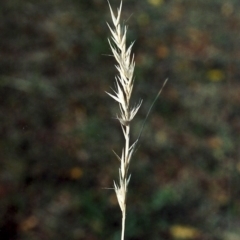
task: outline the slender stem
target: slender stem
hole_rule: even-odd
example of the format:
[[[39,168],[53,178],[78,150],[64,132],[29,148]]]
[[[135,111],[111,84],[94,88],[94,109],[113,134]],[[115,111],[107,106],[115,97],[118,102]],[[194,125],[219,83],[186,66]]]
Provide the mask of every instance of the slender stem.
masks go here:
[[[121,240],[124,240],[125,228],[125,223],[126,215],[126,211],[123,211],[122,214],[122,227]]]
[[[129,149],[130,135],[130,125],[126,126],[126,131],[125,146],[125,161],[129,160],[128,159]],[[129,163],[125,162],[125,165]],[[127,176],[127,171],[126,173],[126,178]]]

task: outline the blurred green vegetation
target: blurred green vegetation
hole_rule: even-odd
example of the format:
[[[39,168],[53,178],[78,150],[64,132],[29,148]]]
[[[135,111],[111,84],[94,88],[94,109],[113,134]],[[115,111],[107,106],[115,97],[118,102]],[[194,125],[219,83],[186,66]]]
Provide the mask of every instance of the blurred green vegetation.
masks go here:
[[[120,152],[123,141],[120,127],[114,118],[119,106],[105,94],[113,84],[115,71],[107,40],[110,35],[106,23],[111,18],[106,0],[48,0],[44,1],[22,0],[2,0],[0,6],[0,190],[0,239],[8,240],[105,239],[120,239],[121,213],[117,203],[114,191],[110,189],[118,175],[118,163],[111,151]],[[128,42],[136,40],[134,48],[136,64],[134,99],[143,98],[144,103],[134,122],[132,139],[136,138],[147,111],[165,79],[169,77],[169,82],[154,107],[143,133],[140,146],[131,165],[132,178],[130,183],[126,229],[126,239],[177,240],[240,240],[239,224],[240,220],[240,144],[240,75],[239,71],[240,57],[240,3],[236,0],[123,0],[123,18],[129,26]],[[120,1],[111,0],[111,4],[116,10]]]

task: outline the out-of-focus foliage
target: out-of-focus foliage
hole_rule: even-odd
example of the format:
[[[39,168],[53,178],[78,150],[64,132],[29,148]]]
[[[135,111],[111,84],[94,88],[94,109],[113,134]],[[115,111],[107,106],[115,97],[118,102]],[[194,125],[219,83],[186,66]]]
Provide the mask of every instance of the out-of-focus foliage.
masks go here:
[[[44,1],[18,0],[2,0],[0,5],[0,167],[0,239],[38,240],[75,239],[120,239],[121,217],[114,191],[110,189],[118,173],[118,165],[111,150],[120,152],[123,141],[120,126],[114,118],[117,110],[116,103],[105,94],[113,84],[115,71],[107,40],[109,33],[105,22],[111,20],[106,0],[48,0]],[[132,139],[136,138],[149,107],[165,79],[169,77],[169,82],[155,105],[144,130],[140,145],[130,169],[132,176],[129,189],[126,235],[129,240],[146,239],[236,240],[240,238],[239,226],[240,220],[240,161],[240,76],[239,72],[240,56],[240,3],[236,0],[197,0],[124,0],[123,5],[123,17],[129,26],[128,43],[135,40],[136,72],[134,96],[144,98],[144,103],[134,123]],[[111,0],[115,10],[120,1]]]

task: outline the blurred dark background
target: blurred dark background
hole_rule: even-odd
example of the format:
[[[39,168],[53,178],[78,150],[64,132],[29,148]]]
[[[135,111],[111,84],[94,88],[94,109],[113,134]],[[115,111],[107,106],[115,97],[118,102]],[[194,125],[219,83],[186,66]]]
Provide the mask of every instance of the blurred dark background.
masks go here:
[[[110,34],[105,21],[111,22],[107,1],[103,0],[48,0],[44,1],[26,0],[1,0],[0,8],[0,240],[45,240],[68,239],[75,240],[120,239],[121,214],[113,189],[113,179],[117,180],[119,163],[111,151],[121,152],[123,138],[119,124],[114,118],[119,106],[106,93],[114,83],[115,68],[107,40]],[[143,133],[140,146],[132,161],[130,171],[132,175],[129,190],[126,230],[126,240],[144,240],[240,240],[240,234],[240,119],[240,1],[233,0],[124,0],[122,18],[129,25],[128,42],[136,40],[133,50],[136,58],[136,75],[133,103],[141,98],[145,101],[133,123],[132,140],[136,139],[144,118],[152,102],[165,79],[170,78],[152,111]],[[114,10],[119,6],[119,1],[111,0]]]

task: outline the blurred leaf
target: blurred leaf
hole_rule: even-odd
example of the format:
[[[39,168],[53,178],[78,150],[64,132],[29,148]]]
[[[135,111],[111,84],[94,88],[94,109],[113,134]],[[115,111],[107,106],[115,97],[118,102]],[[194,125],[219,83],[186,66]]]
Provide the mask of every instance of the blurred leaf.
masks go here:
[[[214,149],[218,149],[222,147],[223,145],[223,140],[219,137],[215,136],[217,137],[211,137],[207,139],[207,142],[210,148]]]
[[[225,76],[223,71],[218,69],[211,69],[213,70],[209,70],[207,74],[208,77],[210,81],[214,82],[218,82],[223,80]]]
[[[28,231],[29,231],[36,227],[39,223],[39,221],[37,217],[33,215],[31,216],[30,216],[25,219],[21,222],[20,227],[21,231],[25,232]]]
[[[83,170],[79,167],[74,167],[71,169],[69,175],[70,173],[70,178],[76,180],[82,177],[83,173]]]
[[[175,225],[170,227],[170,233],[174,239],[194,239],[198,237],[200,233],[199,232],[197,229],[189,226],[179,225]]]
[[[162,0],[148,0],[149,3],[154,6],[161,6],[159,5],[163,4],[164,1]]]
[[[166,58],[167,56],[168,58],[169,53],[169,49],[165,46],[163,45],[161,45],[157,47],[157,56],[162,59]]]

